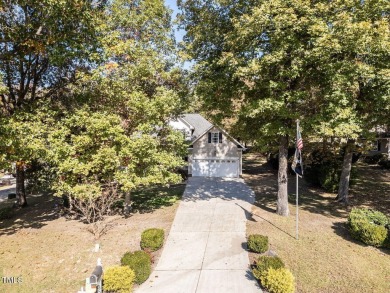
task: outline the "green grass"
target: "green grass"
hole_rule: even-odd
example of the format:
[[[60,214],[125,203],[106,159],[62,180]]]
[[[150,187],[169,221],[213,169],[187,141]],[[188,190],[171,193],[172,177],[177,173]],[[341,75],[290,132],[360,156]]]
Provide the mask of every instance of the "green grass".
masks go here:
[[[290,217],[281,217],[276,214],[277,173],[269,169],[262,158],[252,156],[247,158],[246,166],[250,172],[244,174],[244,179],[256,193],[256,203],[252,210],[253,221],[247,221],[247,234],[260,233],[269,237],[270,250],[275,251],[291,271],[296,279],[297,285],[296,292],[303,293],[310,293],[335,292],[339,293],[372,292],[385,293],[390,292],[390,250],[371,247],[353,239],[350,234],[346,224],[350,208],[339,204],[334,199],[336,194],[327,193],[320,189],[308,187],[300,179],[299,192],[299,240],[295,240],[295,176],[289,176]],[[389,208],[389,193],[384,191],[389,188],[389,172],[363,164],[359,164],[357,170],[358,174],[357,183],[350,189],[351,201],[351,206],[373,208],[388,214]],[[254,253],[250,255],[253,260],[257,257]]]
[[[150,212],[165,206],[171,206],[180,199],[183,193],[185,188],[185,184],[181,184],[168,187],[156,186],[137,190],[131,194],[132,206],[132,210],[142,213],[146,212]]]

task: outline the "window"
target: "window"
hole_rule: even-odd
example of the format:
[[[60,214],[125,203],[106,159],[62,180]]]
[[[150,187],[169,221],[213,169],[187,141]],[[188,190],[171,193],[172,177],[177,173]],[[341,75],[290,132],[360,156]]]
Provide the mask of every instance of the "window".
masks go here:
[[[222,143],[222,132],[209,132],[208,135],[208,142],[211,143]]]
[[[219,133],[211,133],[211,137],[212,143],[218,143],[219,139]]]

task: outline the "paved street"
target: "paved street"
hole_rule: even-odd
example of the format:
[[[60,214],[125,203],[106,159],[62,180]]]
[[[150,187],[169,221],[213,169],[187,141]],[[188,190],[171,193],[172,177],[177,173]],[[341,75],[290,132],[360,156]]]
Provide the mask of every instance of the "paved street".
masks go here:
[[[13,185],[5,186],[1,186],[0,189],[0,202],[7,201],[8,199],[8,194],[11,193],[15,193],[16,191],[16,186],[14,183]]]

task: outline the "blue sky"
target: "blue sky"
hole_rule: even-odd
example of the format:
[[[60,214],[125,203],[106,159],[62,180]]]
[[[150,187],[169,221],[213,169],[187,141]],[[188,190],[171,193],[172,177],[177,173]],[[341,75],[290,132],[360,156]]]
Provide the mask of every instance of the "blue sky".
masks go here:
[[[177,0],[165,0],[165,4],[171,9],[173,10],[172,16],[172,20],[174,20],[179,12],[178,8],[177,7]],[[185,32],[182,30],[178,31],[176,27],[175,28],[175,33],[176,41],[178,42],[182,41],[183,36]]]
[[[172,16],[172,20],[174,20],[179,12],[178,8],[177,7],[177,0],[165,0],[165,4],[171,9],[173,10]],[[177,43],[181,42],[185,33],[185,31],[183,30],[178,30],[176,26],[174,26],[174,28],[175,38]],[[186,61],[188,62],[184,62],[183,67],[185,69],[190,69],[194,62],[190,61],[191,62]]]

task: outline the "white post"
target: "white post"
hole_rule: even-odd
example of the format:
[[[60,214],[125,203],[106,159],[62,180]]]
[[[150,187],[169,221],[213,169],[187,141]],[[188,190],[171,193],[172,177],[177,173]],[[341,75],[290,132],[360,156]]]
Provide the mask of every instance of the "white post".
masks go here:
[[[299,211],[298,208],[298,183],[299,177],[297,173],[296,176],[296,238],[298,241],[299,237],[299,231],[298,220],[299,222],[298,211]]]
[[[390,160],[390,138],[388,138],[387,141],[388,141],[387,145],[388,155],[388,160]]]
[[[298,241],[299,237],[299,224],[298,207],[298,185],[299,181],[298,177],[299,177],[297,173],[296,174],[296,238]],[[297,120],[297,124],[296,141],[296,145],[297,143],[299,127],[299,120]],[[298,148],[297,144],[296,146],[296,150]]]

